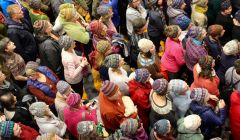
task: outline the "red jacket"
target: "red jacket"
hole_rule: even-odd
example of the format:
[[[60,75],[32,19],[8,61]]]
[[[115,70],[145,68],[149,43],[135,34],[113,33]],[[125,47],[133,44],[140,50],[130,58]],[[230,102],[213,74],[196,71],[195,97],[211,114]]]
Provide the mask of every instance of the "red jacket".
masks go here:
[[[20,123],[18,123],[21,128],[22,132],[21,131],[20,138],[18,139],[23,140],[35,140],[39,134],[36,130],[28,126],[24,125]]]
[[[150,83],[150,82],[145,83],[145,84],[137,82],[138,81],[132,80],[128,83],[129,88],[129,92],[130,96],[133,101],[136,106],[137,104],[138,114],[143,123],[145,130],[147,130],[149,126],[149,114],[151,109],[150,100],[149,102],[149,97],[152,87]]]
[[[240,94],[236,89],[232,94],[230,98],[231,104],[230,110],[230,114],[231,130],[232,134],[234,139],[236,140],[240,138]]]

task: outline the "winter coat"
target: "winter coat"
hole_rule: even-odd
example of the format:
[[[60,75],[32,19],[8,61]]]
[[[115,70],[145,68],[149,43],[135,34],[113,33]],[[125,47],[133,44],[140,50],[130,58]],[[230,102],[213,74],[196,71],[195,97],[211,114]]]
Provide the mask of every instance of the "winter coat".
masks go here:
[[[177,123],[177,132],[178,130],[177,140],[204,140],[204,138],[201,132],[200,128],[199,128],[196,130],[192,130],[186,129],[186,127],[184,125],[184,118],[182,118],[178,120]]]
[[[169,38],[167,38],[165,45],[165,51],[161,59],[161,64],[170,72],[174,73],[179,71],[181,67],[185,62],[184,61],[184,50],[181,44],[182,43],[178,41],[178,42],[173,40]]]
[[[208,24],[207,19],[208,21],[206,14],[204,12],[200,11],[199,12],[196,8],[196,7],[195,3],[192,7],[191,21],[195,24],[193,25],[204,27],[202,28],[207,28],[207,22]]]
[[[96,125],[97,123],[97,116],[96,109],[92,110],[93,111],[88,111],[88,108],[85,106],[81,106],[81,107],[77,109],[78,108],[75,108],[65,107],[64,112],[64,121],[67,126],[67,127],[69,131],[73,136],[77,138],[78,136],[77,124],[82,121],[91,121],[95,122]]]
[[[133,140],[148,140],[148,136],[143,127],[140,127],[135,134],[131,134],[130,136],[130,134],[123,137]]]
[[[129,89],[129,93],[131,98],[135,105],[137,105],[138,114],[140,119],[141,119],[143,123],[143,128],[144,126],[145,130],[148,130],[149,124],[149,114],[151,110],[151,106],[150,104],[149,97],[152,87],[150,83],[151,82],[144,83],[140,83],[134,80],[132,80],[128,82]]]
[[[225,31],[224,35],[221,37],[219,39],[221,43],[221,45],[224,45],[231,40],[232,40],[232,34],[233,24],[233,20],[232,15],[226,15],[226,16],[221,14],[221,12],[219,12],[216,18],[216,20],[215,24],[217,24],[222,25]]]
[[[176,9],[170,6],[167,8],[167,14],[169,18],[169,25],[177,25],[177,22],[176,21],[177,17],[182,16],[186,14],[183,10],[179,9]]]
[[[15,52],[21,55],[25,62],[26,63],[29,61],[34,61],[36,60],[37,48],[36,43],[34,37],[32,33],[33,29],[31,23],[24,19],[23,18],[22,23],[18,23],[9,18],[7,20],[8,31],[7,29],[7,35],[10,39],[15,45],[16,47]]]
[[[188,69],[192,71],[194,66],[194,65],[198,63],[199,58],[204,56],[207,55],[207,51],[204,47],[203,45],[199,45],[195,43],[194,38],[193,40],[190,36],[187,40],[186,45],[185,57],[185,61],[186,65],[188,68]]]
[[[211,25],[215,23],[218,12],[220,12],[221,8],[221,0],[212,0],[208,2],[208,10],[206,14],[208,19],[208,25]]]
[[[234,67],[230,67],[226,72],[225,75],[225,79],[226,83],[224,84],[229,85],[232,81],[232,85],[233,84],[239,81],[240,79],[240,75],[238,74],[237,73],[235,68]],[[240,87],[240,81],[239,83],[235,85],[235,89],[238,89],[236,88]]]
[[[240,95],[238,91],[236,89],[231,95],[230,99],[231,103],[230,110],[230,119],[231,131],[234,139],[236,140],[240,138],[240,112],[239,113],[240,107]]]
[[[58,115],[58,118],[62,121],[64,121],[64,109],[67,105],[66,100],[61,94],[62,93],[57,92],[57,93],[56,97],[54,101],[56,110]]]
[[[194,81],[191,85],[191,91],[194,88],[206,88],[211,95],[216,95],[218,98],[220,95],[218,87],[220,83],[220,80],[217,75],[213,76],[212,79],[212,80],[209,78],[204,78],[199,76],[199,74],[198,69],[200,68],[199,64],[196,64],[194,67],[193,71]],[[216,105],[216,101],[210,100],[209,100],[208,104],[209,103],[215,107]]]
[[[220,126],[224,124],[226,117],[226,112],[225,108],[220,109],[219,111],[219,115],[214,112],[210,107],[204,106],[195,101],[192,101],[191,105],[190,103],[190,108],[194,115],[195,114],[196,114],[200,116],[202,120],[201,127],[202,134],[204,135],[204,138],[209,138],[211,134],[212,130],[213,132],[217,126]]]
[[[56,73],[60,73],[61,69],[62,71],[61,55],[61,51],[62,49],[58,42],[53,39],[53,38],[45,36],[43,37],[37,36],[36,41],[37,39],[38,44],[38,48],[40,61],[40,65],[42,66],[46,66],[52,70]]]
[[[40,135],[39,132],[30,127],[20,123],[17,124],[20,126],[21,130],[20,138],[18,139],[23,140],[34,140]]]
[[[232,34],[232,39],[238,39],[236,40],[240,41],[240,35],[239,37],[240,31],[240,26],[238,26],[234,25],[233,27]]]
[[[221,58],[220,65],[218,69],[217,70],[217,75],[219,76],[221,83],[223,83],[224,85],[225,81],[225,76],[224,76],[226,71],[231,67],[233,66],[235,61],[240,57],[238,56],[230,55],[226,55],[223,53],[222,52]]]

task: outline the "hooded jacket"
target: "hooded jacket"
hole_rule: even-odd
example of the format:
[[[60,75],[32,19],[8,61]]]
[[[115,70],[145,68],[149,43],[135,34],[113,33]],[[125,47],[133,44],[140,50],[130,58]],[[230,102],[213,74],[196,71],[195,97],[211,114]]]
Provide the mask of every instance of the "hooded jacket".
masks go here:
[[[178,130],[177,140],[203,140],[204,138],[201,132],[201,131],[199,127],[198,129],[193,131],[193,130],[186,129],[186,127],[184,125],[184,118],[182,118],[178,120],[177,125],[177,132]]]
[[[231,104],[230,110],[230,114],[231,130],[232,134],[234,139],[239,139],[240,137],[240,111],[239,113],[240,107],[240,94],[236,89],[232,94],[230,98]]]

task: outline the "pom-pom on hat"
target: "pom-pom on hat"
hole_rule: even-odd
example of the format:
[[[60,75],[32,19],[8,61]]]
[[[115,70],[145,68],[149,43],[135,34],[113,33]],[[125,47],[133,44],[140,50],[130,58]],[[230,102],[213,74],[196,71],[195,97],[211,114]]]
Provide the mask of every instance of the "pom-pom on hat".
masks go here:
[[[111,97],[112,96],[119,90],[118,86],[114,83],[107,80],[105,81],[104,81],[101,88],[101,92],[103,92],[105,96]]]
[[[167,80],[162,78],[163,79],[158,79],[154,81],[152,86],[153,90],[154,91],[161,96],[166,95],[168,88],[168,81]]]

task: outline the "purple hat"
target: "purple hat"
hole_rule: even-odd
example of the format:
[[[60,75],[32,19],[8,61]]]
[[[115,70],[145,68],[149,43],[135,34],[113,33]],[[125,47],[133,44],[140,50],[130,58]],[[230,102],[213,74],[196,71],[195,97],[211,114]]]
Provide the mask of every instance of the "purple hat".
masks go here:
[[[186,30],[191,22],[190,18],[188,18],[188,17],[184,15],[181,15],[176,18],[176,23],[182,30]]]
[[[190,98],[195,101],[202,103],[204,102],[204,101],[208,96],[208,90],[204,88],[194,88],[191,92]]]
[[[141,69],[137,69],[135,72],[136,75],[135,78],[136,81],[142,83],[146,82],[146,81],[150,75],[149,71],[147,69],[143,68]]]
[[[158,79],[154,81],[152,86],[153,90],[153,91],[158,92],[156,93],[162,96],[165,95],[168,88],[168,81],[167,80],[162,78],[163,79]]]
[[[105,95],[109,97],[113,96],[118,90],[119,89],[117,85],[114,83],[107,80],[105,81],[104,81],[102,86],[101,89],[101,90],[104,94]]]
[[[197,39],[199,39],[200,38],[202,34],[201,34],[204,30],[205,29],[199,26],[192,26],[188,31],[187,35],[192,38]]]

